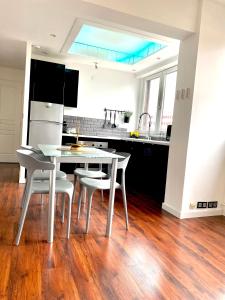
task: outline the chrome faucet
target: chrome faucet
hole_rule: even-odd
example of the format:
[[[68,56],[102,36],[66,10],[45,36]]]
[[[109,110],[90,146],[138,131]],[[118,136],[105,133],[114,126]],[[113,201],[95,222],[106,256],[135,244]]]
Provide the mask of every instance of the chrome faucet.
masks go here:
[[[148,128],[149,126],[148,135],[148,139],[150,139],[150,133],[151,125],[152,121],[151,123],[151,117],[149,113],[145,112],[141,114],[139,118],[138,126],[138,130],[140,130],[140,123],[143,116],[146,115],[149,117],[149,121]]]

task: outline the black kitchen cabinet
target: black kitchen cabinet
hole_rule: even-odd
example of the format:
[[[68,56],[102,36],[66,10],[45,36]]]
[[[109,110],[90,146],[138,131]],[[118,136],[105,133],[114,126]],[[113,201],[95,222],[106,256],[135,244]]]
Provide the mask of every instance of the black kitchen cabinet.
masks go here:
[[[77,107],[78,86],[79,82],[79,71],[75,70],[67,69],[65,69],[65,77],[64,96],[64,106],[69,107]]]
[[[101,139],[102,143],[104,141],[108,142],[108,147],[116,149],[116,151],[121,152],[127,152],[131,154],[131,157],[126,170],[126,184],[127,190],[136,194],[140,193],[145,195],[151,199],[156,201],[160,206],[164,199],[166,181],[167,167],[168,155],[169,147],[165,145],[160,145],[145,143],[121,140],[112,140],[105,138],[107,139]],[[69,174],[73,174],[73,171],[77,165],[73,164],[61,164],[61,170],[62,170]],[[74,138],[63,136],[63,144],[70,143],[74,142]],[[99,141],[99,138],[80,138],[80,140],[88,140]]]
[[[131,157],[126,171],[126,184],[129,191],[136,193],[141,192],[155,200],[160,204],[164,201],[165,190],[167,169],[168,155],[169,147],[165,145],[158,145],[154,144],[144,143],[129,141],[115,141],[111,140],[109,143],[109,148],[114,148],[118,151],[126,152],[131,153]]]
[[[63,104],[64,92],[65,69],[65,65],[32,59],[31,61],[30,84],[30,93],[29,97],[30,101],[49,102],[59,104]]]

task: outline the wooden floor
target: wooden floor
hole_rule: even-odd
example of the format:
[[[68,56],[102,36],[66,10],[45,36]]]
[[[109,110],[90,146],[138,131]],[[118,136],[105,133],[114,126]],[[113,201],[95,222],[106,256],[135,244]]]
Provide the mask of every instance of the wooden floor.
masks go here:
[[[32,199],[19,247],[13,246],[13,241],[16,234],[20,209],[20,201],[24,185],[17,184],[18,172],[18,166],[11,164],[0,164],[0,299],[105,299],[183,299],[225,299],[225,217],[213,217],[183,220],[179,220],[155,207],[149,200],[142,196],[128,194],[130,225],[129,233],[125,231],[123,211],[119,191],[117,195],[112,237],[108,239],[104,237],[107,207],[107,200],[101,204],[98,192],[94,200],[94,204],[89,235],[83,235],[85,212],[83,208],[81,222],[77,225],[76,218],[76,204],[73,208],[72,227],[70,240],[65,240],[66,224],[62,225],[59,218],[60,206],[58,202],[55,229],[55,241],[51,246],[46,242],[47,230],[47,199],[42,207],[38,196]]]

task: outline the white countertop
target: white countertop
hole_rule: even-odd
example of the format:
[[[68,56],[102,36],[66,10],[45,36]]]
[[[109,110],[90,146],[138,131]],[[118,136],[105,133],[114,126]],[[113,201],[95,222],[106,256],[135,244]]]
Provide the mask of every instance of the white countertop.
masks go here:
[[[111,136],[101,136],[83,135],[79,135],[79,138],[85,137],[86,138],[104,139],[116,140],[120,140],[136,142],[143,143],[153,144],[169,146],[169,141],[156,140],[152,140],[135,138],[126,138]],[[62,136],[75,137],[76,137],[76,134],[62,133]]]

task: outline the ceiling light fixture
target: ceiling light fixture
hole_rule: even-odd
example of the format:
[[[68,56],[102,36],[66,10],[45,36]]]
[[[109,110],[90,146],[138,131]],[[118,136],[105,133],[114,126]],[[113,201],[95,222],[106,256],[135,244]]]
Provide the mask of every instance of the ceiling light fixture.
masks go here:
[[[39,49],[42,47],[39,45],[32,45],[34,48]]]
[[[48,35],[51,37],[56,38],[56,34],[52,33]]]

